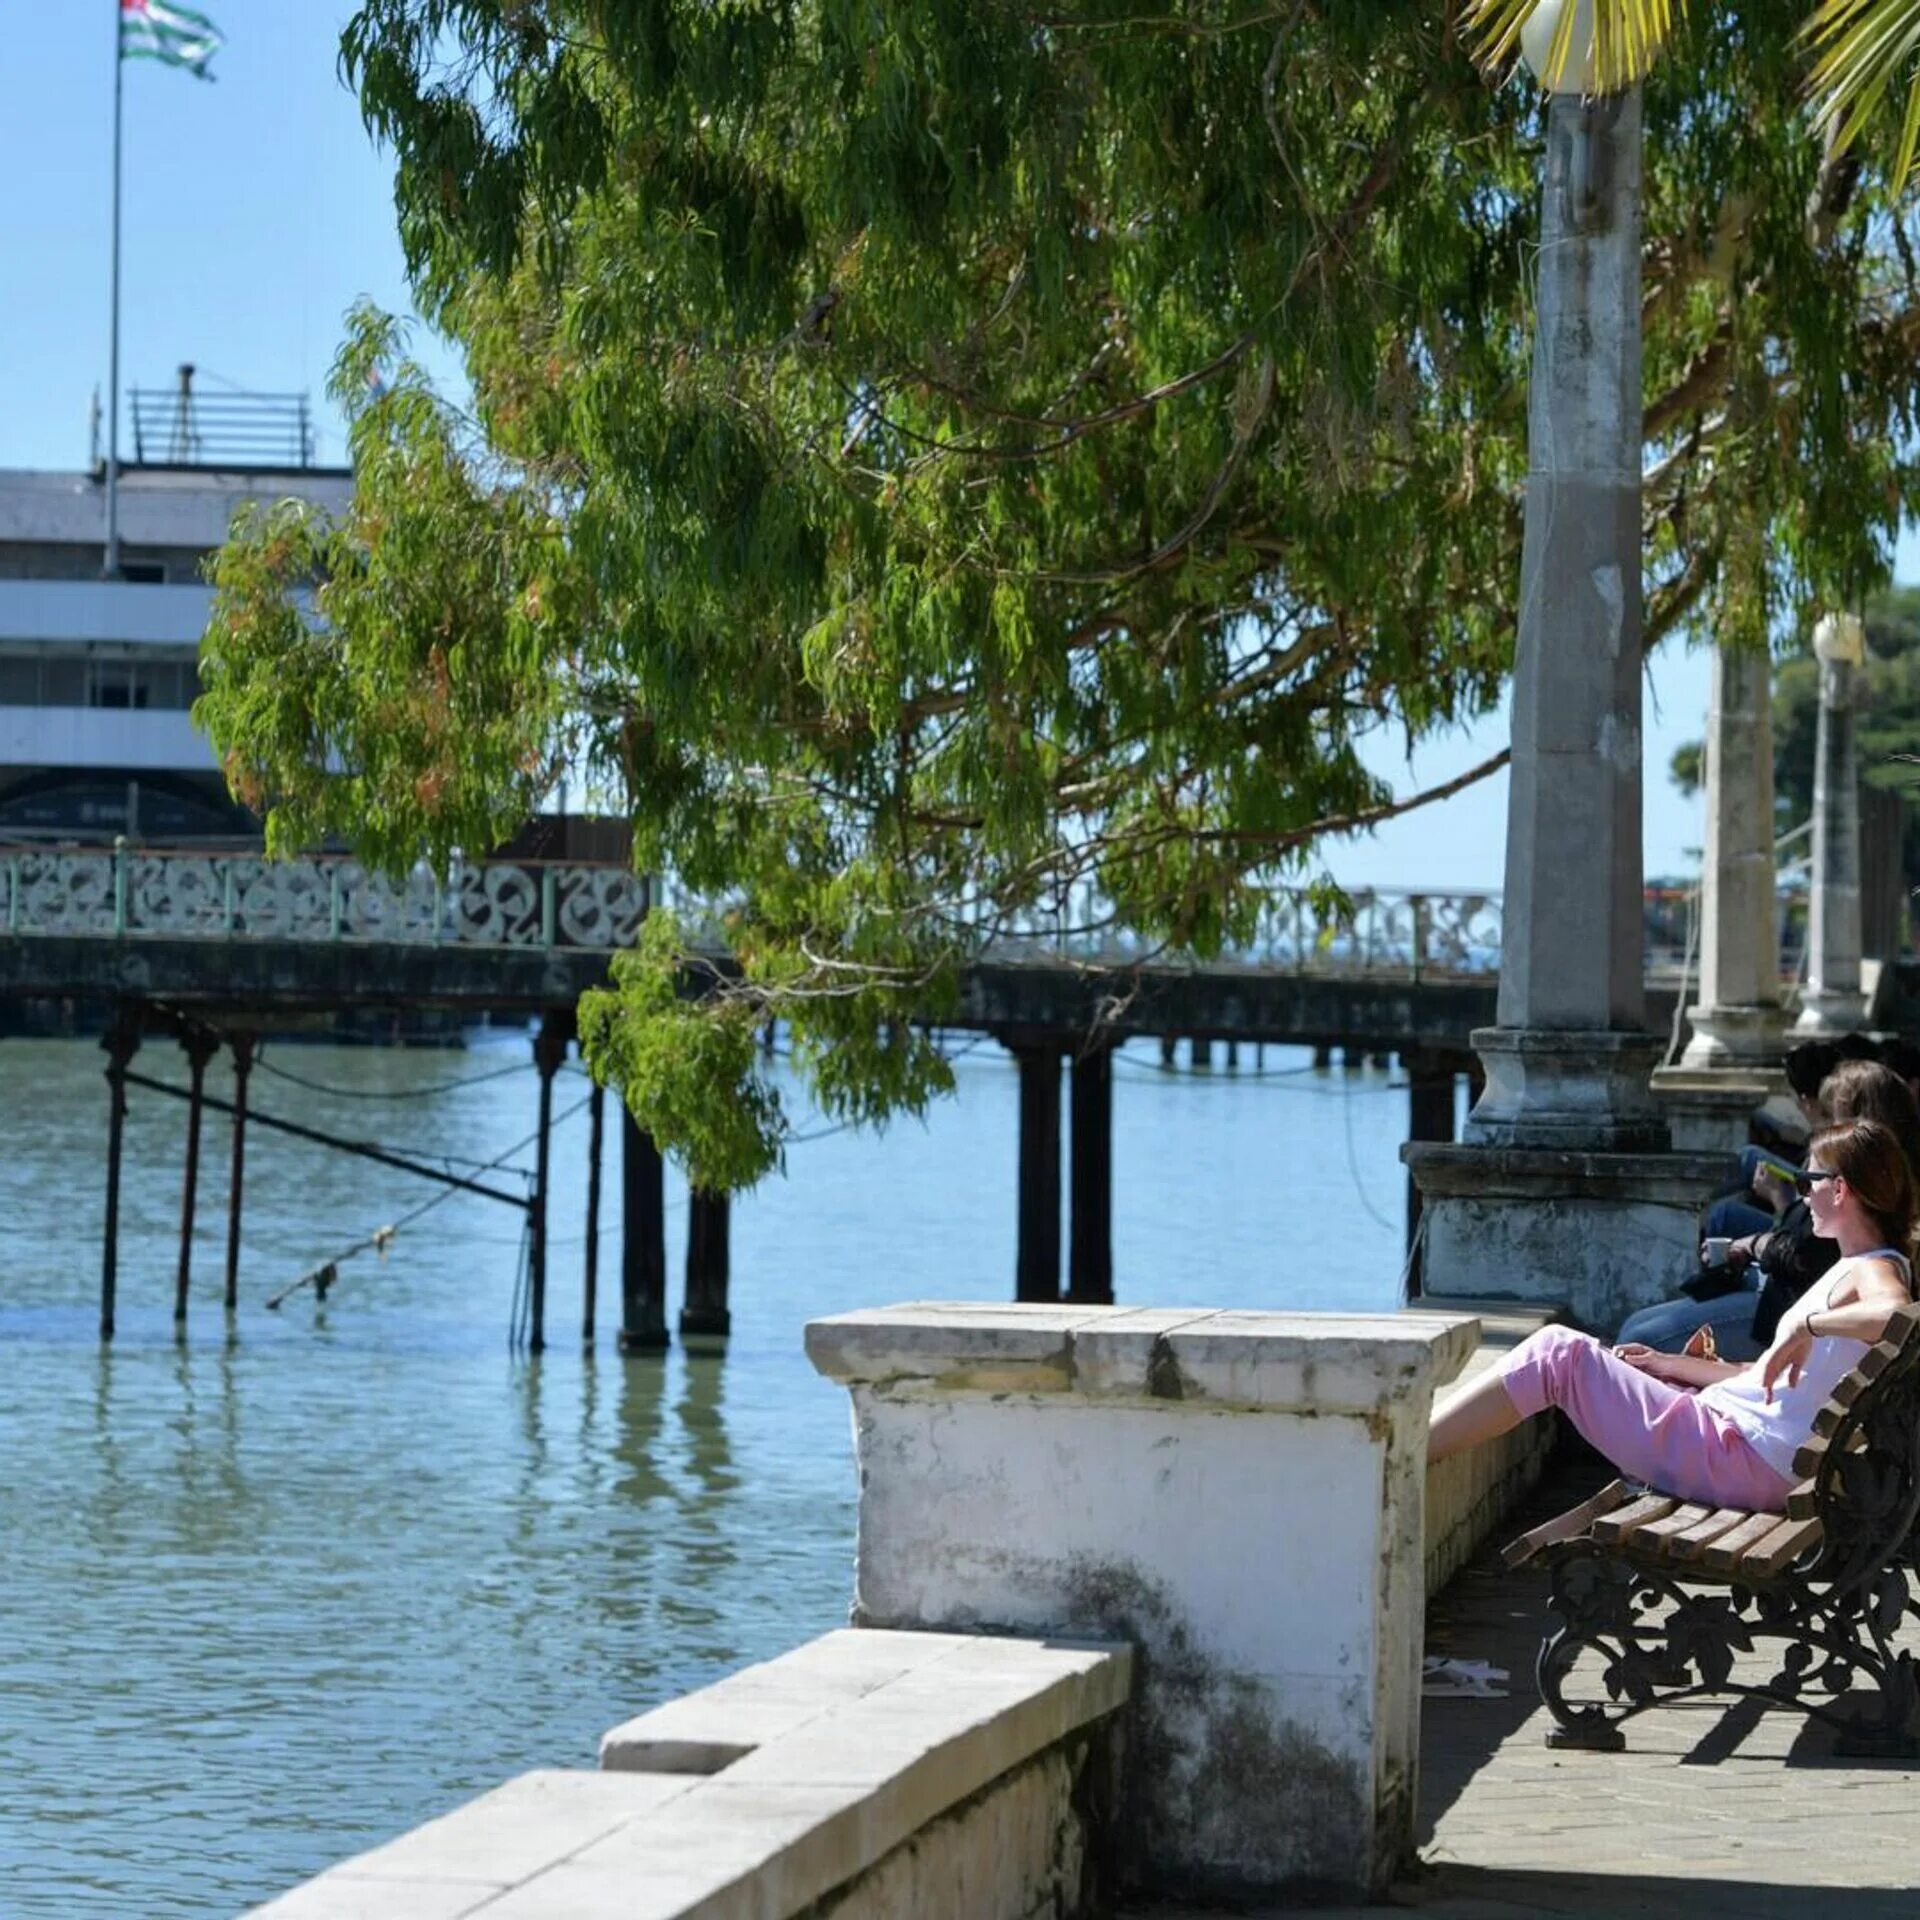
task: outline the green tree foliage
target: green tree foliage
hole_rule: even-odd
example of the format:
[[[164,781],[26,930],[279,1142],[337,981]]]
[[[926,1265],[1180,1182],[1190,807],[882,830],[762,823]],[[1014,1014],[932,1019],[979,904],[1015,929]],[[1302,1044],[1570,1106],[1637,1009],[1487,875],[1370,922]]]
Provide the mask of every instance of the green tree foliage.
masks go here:
[[[791,1021],[796,1059],[830,1112],[864,1122],[925,1104],[946,1070],[909,1015],[938,1016],[978,941],[1033,911],[1126,928],[1154,950],[1202,957],[1254,933],[1279,881],[1313,875],[1316,843],[1395,809],[1360,755],[1370,736],[1417,737],[1489,706],[1509,666],[1516,615],[1540,100],[1526,83],[1488,86],[1430,0],[1345,0],[1338,7],[892,0],[368,0],[345,33],[343,68],[396,162],[399,225],[422,309],[465,350],[472,416],[430,391],[381,316],[357,315],[336,382],[350,411],[357,498],[338,526],[291,506],[242,524],[219,561],[200,715],[278,848],[334,832],[388,865],[494,844],[566,764],[633,817],[636,860],[723,902],[724,964],[664,919],[584,1013],[593,1062],[707,1185],[742,1185],[776,1163],[786,1122],[748,1043],[769,1013]],[[1871,171],[1821,146],[1799,106],[1795,6],[1750,4],[1737,35],[1699,27],[1648,82],[1645,253],[1647,640],[1695,626],[1758,644],[1784,608],[1872,583],[1917,479],[1906,457],[1920,319],[1907,241]],[[325,577],[313,620],[288,591],[308,571]]]

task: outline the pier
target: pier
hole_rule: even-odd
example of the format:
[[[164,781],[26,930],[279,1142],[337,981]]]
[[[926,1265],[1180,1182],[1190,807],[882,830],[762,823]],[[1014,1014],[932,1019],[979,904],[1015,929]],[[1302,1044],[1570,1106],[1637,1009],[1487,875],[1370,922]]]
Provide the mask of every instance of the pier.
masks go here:
[[[496,859],[457,864],[442,880],[421,867],[398,886],[340,855],[271,862],[255,851],[155,851],[121,843],[110,848],[0,848],[0,999],[86,1003],[104,1011],[109,1099],[101,1332],[110,1339],[115,1316],[117,1195],[127,1095],[177,1093],[132,1067],[144,1038],[174,1038],[189,1060],[178,1314],[184,1318],[201,1126],[208,1105],[230,1117],[233,1179],[225,1303],[236,1303],[241,1183],[248,1126],[301,1130],[249,1108],[246,1069],[260,1032],[322,1015],[380,1010],[528,1020],[540,1079],[532,1195],[492,1194],[528,1214],[529,1348],[547,1344],[547,1190],[552,1081],[573,1042],[575,1009],[661,897],[656,885],[618,862]],[[1493,1020],[1501,946],[1498,895],[1359,891],[1339,914],[1302,892],[1278,896],[1261,942],[1203,965],[1167,966],[1127,940],[1045,919],[985,938],[959,977],[959,1006],[942,1025],[992,1036],[1012,1052],[1021,1074],[1015,1299],[1111,1302],[1111,1052],[1132,1037],[1191,1044],[1194,1065],[1237,1064],[1265,1045],[1305,1045],[1353,1064],[1399,1058],[1408,1073],[1408,1139],[1452,1139],[1458,1076],[1478,1073],[1468,1036]],[[670,1339],[658,1150],[622,1111],[623,1247],[618,1338],[624,1351],[656,1350]],[[727,1196],[700,1194],[690,1216],[682,1338],[722,1343],[729,1333]],[[1648,959],[1654,1018],[1669,1021],[1684,969],[1669,898],[1649,897]],[[593,1339],[598,1268],[598,1204],[590,1207],[581,1334]],[[235,1060],[236,1100],[209,1103],[202,1086],[207,1063],[223,1047]],[[605,1123],[593,1133],[589,1179],[596,1195]],[[1064,1247],[1059,1223],[1063,1182],[1069,1205]],[[1409,1188],[1409,1239],[1421,1201]],[[1083,902],[1081,924],[1102,918]]]

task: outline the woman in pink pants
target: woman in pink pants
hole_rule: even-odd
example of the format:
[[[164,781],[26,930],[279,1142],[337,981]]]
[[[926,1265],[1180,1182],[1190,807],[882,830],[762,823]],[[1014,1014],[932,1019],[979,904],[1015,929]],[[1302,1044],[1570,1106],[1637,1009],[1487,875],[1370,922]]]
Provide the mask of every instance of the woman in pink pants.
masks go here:
[[[1611,1349],[1590,1336],[1559,1327],[1543,1329],[1516,1348],[1503,1365],[1451,1400],[1433,1420],[1429,1459],[1438,1460],[1509,1430],[1551,1405],[1560,1409],[1589,1442],[1625,1474],[1669,1495],[1718,1507],[1780,1511],[1791,1487],[1791,1462],[1832,1390],[1883,1331],[1891,1311],[1911,1298],[1910,1245],[1916,1199],[1906,1156],[1896,1136],[1879,1122],[1862,1120],[1829,1127],[1814,1136],[1800,1181],[1820,1235],[1838,1242],[1842,1258],[1785,1315],[1770,1347],[1750,1366],[1631,1345]]]

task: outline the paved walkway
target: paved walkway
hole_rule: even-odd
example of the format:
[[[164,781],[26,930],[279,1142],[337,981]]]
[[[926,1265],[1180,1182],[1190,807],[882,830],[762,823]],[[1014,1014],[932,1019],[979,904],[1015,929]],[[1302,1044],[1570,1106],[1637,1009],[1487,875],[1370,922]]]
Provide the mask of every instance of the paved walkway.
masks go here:
[[[1920,1763],[1838,1760],[1829,1733],[1797,1715],[1758,1712],[1744,1702],[1702,1703],[1652,1711],[1627,1725],[1628,1751],[1612,1755],[1548,1750],[1532,1666],[1545,1618],[1546,1573],[1500,1568],[1496,1545],[1592,1491],[1608,1475],[1570,1465],[1442,1591],[1429,1610],[1428,1651],[1509,1669],[1509,1697],[1432,1699],[1423,1702],[1420,1862],[1384,1909],[1345,1910],[1348,1919],[1414,1910],[1433,1920],[1521,1920],[1521,1916],[1685,1916],[1685,1920],[1920,1920]],[[1130,1920],[1163,1920],[1159,1910],[1142,1910]]]

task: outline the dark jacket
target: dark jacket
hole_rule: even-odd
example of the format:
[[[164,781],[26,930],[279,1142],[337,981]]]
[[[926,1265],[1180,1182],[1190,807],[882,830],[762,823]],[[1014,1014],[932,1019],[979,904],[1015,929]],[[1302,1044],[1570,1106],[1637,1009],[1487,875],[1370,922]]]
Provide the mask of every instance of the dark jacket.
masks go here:
[[[1762,1281],[1751,1328],[1752,1338],[1764,1348],[1770,1344],[1785,1313],[1815,1281],[1827,1272],[1840,1258],[1839,1245],[1814,1233],[1810,1210],[1803,1198],[1796,1198],[1768,1237],[1759,1263]]]

